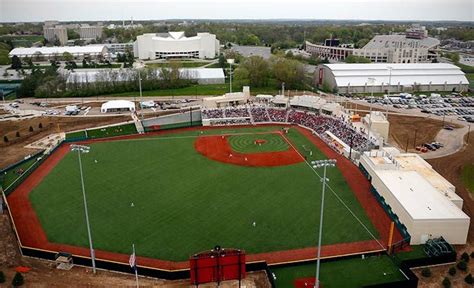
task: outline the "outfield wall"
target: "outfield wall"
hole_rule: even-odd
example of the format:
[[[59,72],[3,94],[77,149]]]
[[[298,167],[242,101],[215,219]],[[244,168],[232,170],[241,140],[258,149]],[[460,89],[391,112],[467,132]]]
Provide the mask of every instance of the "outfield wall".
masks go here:
[[[181,110],[180,113],[173,114],[156,117],[157,118],[146,119],[142,121],[143,126],[146,132],[187,127],[200,126],[202,125],[202,118],[200,110],[193,110],[191,113],[191,110]]]

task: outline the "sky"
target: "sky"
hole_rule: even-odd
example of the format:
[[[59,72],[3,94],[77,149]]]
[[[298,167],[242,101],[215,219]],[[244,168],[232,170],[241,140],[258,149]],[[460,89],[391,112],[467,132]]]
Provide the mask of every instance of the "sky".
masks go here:
[[[70,21],[121,20],[125,19],[144,20],[183,19],[311,19],[318,20],[323,19],[346,20],[394,20],[427,21],[447,20],[474,21],[474,0],[242,0],[238,1],[232,0],[197,1],[187,0],[82,0],[0,0],[0,22],[29,22],[49,20]]]

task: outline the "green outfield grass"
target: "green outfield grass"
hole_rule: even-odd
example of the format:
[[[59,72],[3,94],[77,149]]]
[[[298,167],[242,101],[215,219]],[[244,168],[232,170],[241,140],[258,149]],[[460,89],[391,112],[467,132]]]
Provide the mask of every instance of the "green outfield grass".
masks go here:
[[[335,261],[321,263],[320,276],[322,288],[351,288],[392,282],[406,279],[397,266],[391,260],[388,256],[375,256],[364,259],[358,258]],[[302,265],[270,269],[276,276],[275,283],[277,287],[294,287],[294,280],[302,278],[308,278],[315,277],[316,264]]]
[[[7,171],[2,175],[0,175],[0,185],[5,189],[11,185],[14,182],[22,175],[16,172],[20,170],[18,169],[23,169],[21,170],[25,171],[29,168],[37,161],[37,157],[31,157],[31,158],[14,168]]]
[[[462,168],[462,172],[461,177],[464,183],[464,184],[469,192],[474,194],[474,164],[468,164]]]
[[[232,150],[242,153],[256,153],[269,152],[284,151],[289,149],[289,145],[280,135],[272,133],[267,134],[255,134],[233,135],[228,137],[228,141],[231,146]],[[258,140],[266,141],[258,146],[254,142]]]
[[[264,126],[256,128],[188,131],[160,136],[92,144],[90,152],[82,157],[94,244],[96,249],[128,254],[132,243],[136,244],[137,255],[184,262],[193,253],[212,248],[216,245],[244,249],[249,253],[266,252],[315,246],[318,231],[321,182],[306,163],[277,167],[256,168],[225,164],[211,160],[196,152],[193,145],[197,135],[276,131],[280,128]],[[30,194],[30,200],[50,241],[88,247],[83,208],[77,153],[68,153],[52,171]],[[331,244],[367,240],[371,239],[370,235],[332,193],[327,191],[325,205],[324,244]],[[345,181],[338,169],[329,169],[328,174],[332,188],[374,235],[379,236]],[[303,153],[314,152],[308,160],[325,158],[308,139],[293,128],[286,136]]]

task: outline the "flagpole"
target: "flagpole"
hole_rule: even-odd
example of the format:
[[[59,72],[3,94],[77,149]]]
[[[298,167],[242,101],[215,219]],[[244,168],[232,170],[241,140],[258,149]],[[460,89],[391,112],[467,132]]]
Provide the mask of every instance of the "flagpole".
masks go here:
[[[135,255],[135,263],[134,263],[135,265],[134,270],[135,270],[136,286],[138,288],[139,286],[138,277],[136,260],[137,258],[136,259],[135,249],[134,242],[132,245],[133,251],[133,255]]]

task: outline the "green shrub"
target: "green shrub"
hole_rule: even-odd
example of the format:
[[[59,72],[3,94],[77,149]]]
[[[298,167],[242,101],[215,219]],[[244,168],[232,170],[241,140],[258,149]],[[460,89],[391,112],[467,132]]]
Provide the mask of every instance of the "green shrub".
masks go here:
[[[432,274],[430,269],[428,268],[424,268],[423,270],[422,268],[421,274],[422,276],[427,278],[431,276]]]
[[[467,284],[473,284],[474,281],[472,280],[474,280],[472,274],[468,274],[464,279]]]
[[[465,252],[461,255],[461,259],[466,262],[470,262],[469,261],[470,258],[468,253],[466,252]]]
[[[4,283],[6,281],[5,276],[3,272],[4,271],[0,271],[0,283]]]
[[[21,273],[17,272],[16,273],[12,281],[12,285],[13,287],[17,287],[20,286],[24,284],[24,279]]]
[[[445,288],[449,288],[451,287],[451,283],[449,279],[450,278],[445,277],[443,281],[442,282],[443,287]]]
[[[448,271],[448,273],[452,276],[454,276],[456,273],[456,268],[454,267],[450,267]]]
[[[467,269],[467,263],[465,261],[461,261],[457,264],[457,268],[462,271],[466,271]]]

